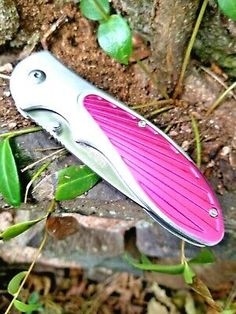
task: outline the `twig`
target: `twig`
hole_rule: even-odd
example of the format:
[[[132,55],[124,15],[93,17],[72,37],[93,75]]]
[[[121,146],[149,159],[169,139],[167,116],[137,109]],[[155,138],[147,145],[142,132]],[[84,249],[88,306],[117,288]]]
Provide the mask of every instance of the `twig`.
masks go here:
[[[47,240],[47,232],[45,228],[45,231],[44,236],[39,247],[27,272],[19,287],[12,300],[4,314],[6,314],[10,313],[10,311],[14,303],[17,299],[23,287],[31,272],[36,262],[44,247]]]
[[[186,262],[185,251],[185,246],[186,242],[183,240],[181,240],[180,254],[181,256],[180,255],[181,263],[182,264],[184,264],[185,260]]]
[[[36,172],[33,176],[29,183],[27,184],[24,198],[24,203],[27,203],[27,201],[29,190],[35,180],[46,170],[49,165],[50,165],[51,161],[48,161],[48,162],[42,165]]]
[[[168,133],[173,126],[175,124],[171,124],[167,125],[167,127],[162,131],[167,134],[168,134]]]
[[[229,86],[222,81],[217,75],[210,70],[204,67],[205,66],[200,66],[200,68],[204,71],[210,76],[217,82],[227,90]],[[236,100],[236,95],[231,91],[229,94]]]
[[[50,147],[40,148],[36,148],[35,147],[34,152],[44,152],[57,150],[64,147],[60,146],[62,147],[54,146],[56,147]]]
[[[67,149],[63,148],[58,150],[57,151],[42,158],[27,166],[21,170],[22,173],[28,170],[33,168],[34,167],[38,164],[48,159],[53,157],[54,158],[61,153],[67,151],[65,150]]]
[[[31,127],[33,128],[28,128],[16,131],[8,132],[0,134],[0,138],[7,137],[12,137],[19,136],[25,134],[41,131],[43,129],[40,127]]]
[[[228,89],[224,91],[216,100],[208,110],[206,114],[206,116],[209,116],[219,105],[223,100],[229,93],[232,90],[236,87],[236,80],[231,86],[227,88]]]
[[[197,34],[204,15],[208,2],[208,0],[204,0],[202,5],[198,16],[189,42],[187,47],[183,62],[180,75],[173,95],[173,99],[175,99],[181,94],[183,85],[183,82],[185,74],[190,58],[191,53]]]
[[[7,80],[10,80],[11,77],[8,75],[1,73],[0,74],[0,78]]]
[[[66,22],[68,18],[66,14],[64,14],[60,16],[55,23],[53,23],[51,27],[49,29],[43,36],[41,40],[41,44],[44,50],[48,50],[47,40],[60,26]]]
[[[173,108],[173,106],[166,106],[166,107],[155,109],[157,110],[154,110],[151,112],[145,115],[144,117],[147,118],[153,117],[153,116],[167,111]]]
[[[196,163],[199,169],[201,166],[201,141],[198,127],[197,122],[193,115],[191,115],[192,125],[193,130],[195,139],[196,147]]]

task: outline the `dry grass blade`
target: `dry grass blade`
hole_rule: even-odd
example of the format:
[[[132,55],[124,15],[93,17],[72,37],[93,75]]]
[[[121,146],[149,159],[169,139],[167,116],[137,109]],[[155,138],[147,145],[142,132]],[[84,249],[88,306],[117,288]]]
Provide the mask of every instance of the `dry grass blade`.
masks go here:
[[[50,158],[53,158],[54,159],[58,157],[61,153],[65,153],[66,151],[66,149],[64,148],[60,149],[59,149],[55,152],[54,152],[51,154],[42,158],[27,166],[21,170],[22,173],[28,170],[33,168],[34,167],[38,164]]]
[[[43,164],[33,176],[29,183],[27,184],[26,189],[25,195],[24,198],[24,203],[27,203],[27,201],[29,190],[32,185],[37,178],[45,171],[51,162],[51,161],[46,162],[48,163]]]
[[[224,99],[231,91],[232,90],[236,87],[236,82],[234,82],[231,86],[220,95],[208,110],[206,114],[206,116],[209,116],[220,104]]]
[[[201,141],[198,127],[197,122],[193,115],[191,115],[192,125],[193,130],[195,139],[196,147],[196,163],[199,168],[201,167]]]
[[[191,53],[197,34],[204,15],[206,8],[208,4],[208,0],[204,0],[201,7],[196,23],[189,42],[187,47],[182,66],[180,76],[178,81],[173,95],[173,99],[175,99],[181,94],[183,85],[183,82],[185,74],[190,58]]]
[[[152,111],[144,116],[146,118],[150,118],[154,116],[154,115],[158,115],[159,114],[167,111],[173,108],[173,106],[165,106],[167,107],[159,108],[157,109]]]
[[[200,66],[200,70],[201,69],[205,72],[217,82],[227,90],[230,87],[222,81],[220,77],[218,77],[215,73],[203,66]],[[231,95],[236,101],[236,96],[232,91],[228,93]]]
[[[193,284],[191,286],[192,289],[201,296],[208,305],[217,313],[222,313],[222,308],[214,301],[210,292],[206,285],[196,276],[195,276],[193,280]]]

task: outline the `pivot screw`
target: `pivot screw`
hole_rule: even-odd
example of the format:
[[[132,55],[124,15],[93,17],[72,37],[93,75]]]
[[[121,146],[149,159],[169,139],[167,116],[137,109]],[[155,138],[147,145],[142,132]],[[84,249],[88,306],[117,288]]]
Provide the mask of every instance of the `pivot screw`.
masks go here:
[[[52,132],[56,134],[57,135],[59,135],[62,131],[62,126],[60,122],[55,122],[52,126]]]
[[[216,208],[211,208],[209,211],[209,215],[214,218],[216,218],[218,216],[218,212]]]
[[[34,70],[30,72],[28,76],[29,76],[30,80],[35,84],[39,84],[43,82],[43,80],[44,82],[46,78],[46,74],[43,71],[39,70]]]
[[[138,126],[142,128],[144,128],[146,125],[147,124],[146,121],[142,120],[141,119],[138,123]]]

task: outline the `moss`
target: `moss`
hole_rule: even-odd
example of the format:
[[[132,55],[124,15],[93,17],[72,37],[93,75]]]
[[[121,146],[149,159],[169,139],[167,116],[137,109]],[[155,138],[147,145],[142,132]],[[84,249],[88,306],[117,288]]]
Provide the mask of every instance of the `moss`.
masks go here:
[[[204,63],[209,64],[215,62],[221,66],[228,73],[233,76],[236,76],[236,38],[235,33],[236,27],[236,23],[229,20],[220,13],[216,7],[211,7],[208,11],[205,17],[195,43],[194,50],[195,55]]]
[[[17,31],[19,26],[19,17],[13,0],[1,0],[0,3],[0,46],[5,44],[5,43],[13,38]]]

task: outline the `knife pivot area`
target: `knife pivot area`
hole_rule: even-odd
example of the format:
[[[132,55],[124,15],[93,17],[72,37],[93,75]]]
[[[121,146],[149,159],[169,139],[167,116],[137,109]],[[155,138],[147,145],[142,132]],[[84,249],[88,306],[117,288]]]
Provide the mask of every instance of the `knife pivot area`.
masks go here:
[[[28,76],[29,78],[32,82],[32,83],[36,84],[40,84],[46,80],[46,75],[44,71],[38,70],[34,70],[30,71],[30,72]]]
[[[128,197],[137,203],[157,222],[172,233],[193,244],[200,246],[211,246],[220,242],[224,234],[224,225],[221,207],[214,192],[204,176],[187,154],[170,138],[159,128],[124,104],[97,88],[69,69],[47,51],[34,53],[18,64],[12,74],[10,82],[11,93],[15,101],[17,109],[26,117],[31,119],[43,127],[72,153],[104,179]]]

